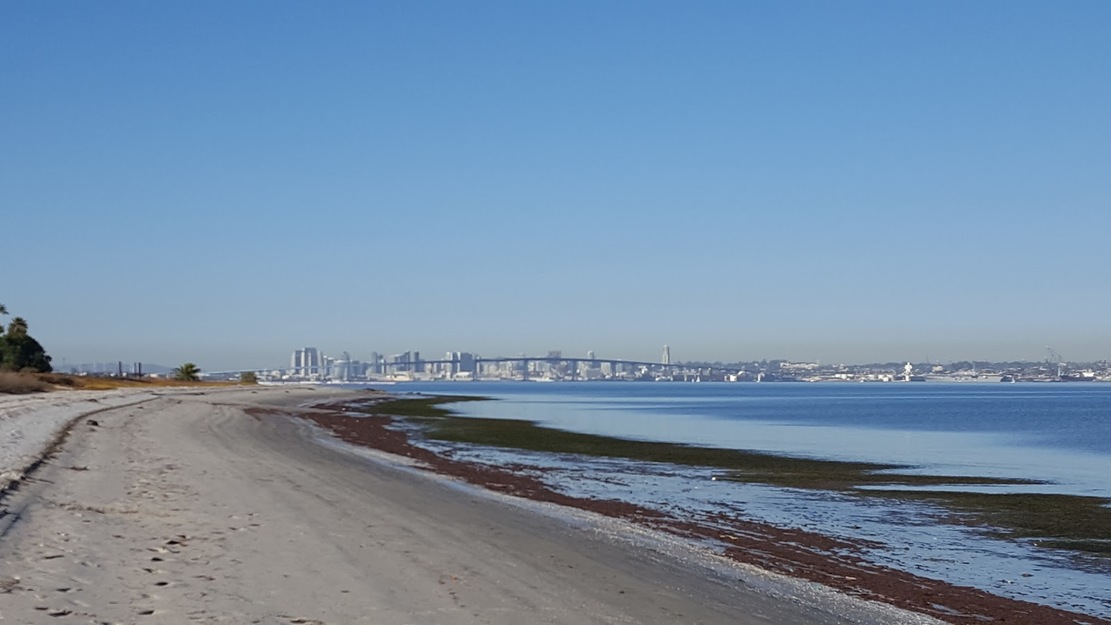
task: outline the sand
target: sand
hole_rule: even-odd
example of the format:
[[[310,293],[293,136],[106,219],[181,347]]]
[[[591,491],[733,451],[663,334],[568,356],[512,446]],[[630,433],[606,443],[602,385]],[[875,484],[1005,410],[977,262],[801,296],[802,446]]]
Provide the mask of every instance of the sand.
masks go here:
[[[15,623],[232,623],[317,624],[726,623],[737,624],[932,623],[930,619],[727,561],[689,544],[611,518],[492,493],[410,467],[399,459],[327,439],[306,420],[275,415],[339,397],[340,391],[299,388],[260,388],[166,393],[98,412],[95,426],[80,417],[50,458],[5,493],[0,505],[0,621]]]
[[[105,408],[115,407],[148,399],[153,395],[148,391],[122,390],[118,391],[75,391],[18,395],[0,395],[0,492],[14,480],[19,480],[27,467],[32,466],[63,429],[77,416],[86,415]]]

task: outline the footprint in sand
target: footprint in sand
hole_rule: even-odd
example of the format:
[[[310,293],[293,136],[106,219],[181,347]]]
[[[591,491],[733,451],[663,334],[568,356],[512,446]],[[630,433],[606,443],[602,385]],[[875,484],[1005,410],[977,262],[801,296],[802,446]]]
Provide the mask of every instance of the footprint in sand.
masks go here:
[[[53,609],[49,607],[45,606],[39,606],[34,609],[41,612],[46,612],[49,616],[57,618],[60,617],[67,616],[73,613],[73,610],[61,609]]]

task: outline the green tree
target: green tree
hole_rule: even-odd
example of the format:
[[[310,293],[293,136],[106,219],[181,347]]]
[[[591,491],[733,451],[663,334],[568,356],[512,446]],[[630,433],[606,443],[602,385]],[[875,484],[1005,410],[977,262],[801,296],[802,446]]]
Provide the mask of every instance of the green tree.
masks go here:
[[[187,362],[172,371],[174,379],[182,381],[198,381],[201,370],[195,363]]]
[[[258,384],[258,378],[256,372],[251,371],[240,372],[239,381],[240,384],[247,384],[249,385]]]
[[[6,334],[0,334],[0,368],[18,371],[29,370],[39,372],[52,372],[51,360],[40,343],[28,334],[28,323],[21,317],[14,317],[10,323]],[[0,304],[0,314],[7,314],[6,310]]]
[[[14,317],[10,323],[8,329],[8,336],[26,336],[29,328],[26,320],[21,317]]]

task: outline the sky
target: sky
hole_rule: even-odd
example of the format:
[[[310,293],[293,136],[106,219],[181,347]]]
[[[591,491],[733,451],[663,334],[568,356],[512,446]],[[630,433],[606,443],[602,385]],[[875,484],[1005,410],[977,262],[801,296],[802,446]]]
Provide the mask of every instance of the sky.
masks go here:
[[[100,361],[196,363],[206,370],[283,366],[294,348],[314,346],[329,354],[468,351],[488,357],[548,352],[655,360],[668,343],[673,361],[779,359],[840,362],[1044,359],[1049,345],[1070,362],[1111,358],[1111,292],[1107,280],[1111,215],[1111,5],[1105,1],[767,2],[721,1],[399,2],[0,1],[0,303],[24,319],[58,364]]]

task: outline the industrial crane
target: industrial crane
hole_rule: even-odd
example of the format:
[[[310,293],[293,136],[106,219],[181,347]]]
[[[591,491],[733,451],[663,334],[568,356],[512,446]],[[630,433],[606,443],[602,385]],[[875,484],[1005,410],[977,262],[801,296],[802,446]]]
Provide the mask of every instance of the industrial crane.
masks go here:
[[[1050,347],[1046,345],[1046,349],[1048,353],[1047,364],[1057,363],[1057,374],[1058,378],[1062,377],[1067,363],[1064,362],[1063,358],[1060,354]]]

